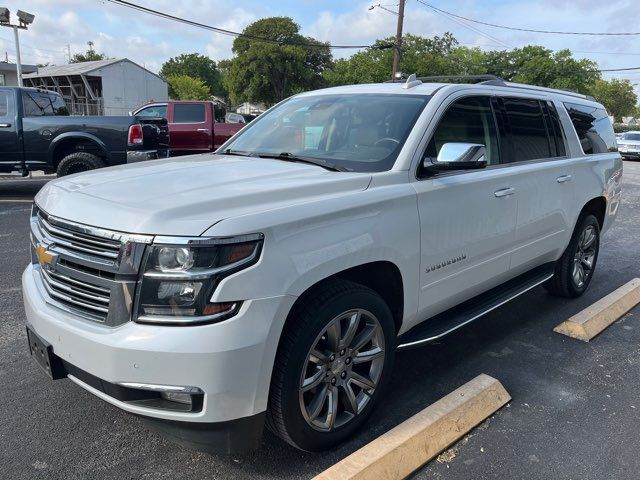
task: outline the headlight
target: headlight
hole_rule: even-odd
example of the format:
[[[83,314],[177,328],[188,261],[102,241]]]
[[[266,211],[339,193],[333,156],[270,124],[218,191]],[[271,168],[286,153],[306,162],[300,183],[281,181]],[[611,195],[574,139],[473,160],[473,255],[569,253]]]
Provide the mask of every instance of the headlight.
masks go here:
[[[253,234],[237,237],[208,239],[204,238],[184,239],[157,237],[146,253],[137,295],[135,320],[140,323],[152,323],[190,325],[217,322],[233,316],[239,309],[241,301],[218,303],[211,302],[212,295],[220,281],[227,276],[252,265],[258,261],[261,252],[263,241],[263,234]]]

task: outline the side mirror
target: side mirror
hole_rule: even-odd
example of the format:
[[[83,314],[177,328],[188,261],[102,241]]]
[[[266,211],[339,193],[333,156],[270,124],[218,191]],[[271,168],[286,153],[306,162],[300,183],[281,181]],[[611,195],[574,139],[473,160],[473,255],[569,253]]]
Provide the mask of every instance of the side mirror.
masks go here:
[[[431,158],[425,158],[424,163],[424,169],[437,170],[481,169],[487,167],[486,150],[485,146],[481,144],[457,142],[444,143],[441,148],[435,161]]]

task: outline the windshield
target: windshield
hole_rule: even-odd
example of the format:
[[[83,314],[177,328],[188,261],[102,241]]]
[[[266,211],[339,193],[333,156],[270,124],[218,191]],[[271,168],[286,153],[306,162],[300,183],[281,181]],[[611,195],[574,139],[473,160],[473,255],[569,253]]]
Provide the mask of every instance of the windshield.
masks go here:
[[[388,170],[392,167],[401,148],[419,115],[430,98],[426,96],[389,94],[346,94],[342,95],[316,95],[291,98],[252,122],[249,127],[225,146],[225,151],[256,155],[286,155],[318,159],[352,171],[371,172]]]
[[[622,140],[635,141],[640,141],[640,133],[626,133],[622,135]]]

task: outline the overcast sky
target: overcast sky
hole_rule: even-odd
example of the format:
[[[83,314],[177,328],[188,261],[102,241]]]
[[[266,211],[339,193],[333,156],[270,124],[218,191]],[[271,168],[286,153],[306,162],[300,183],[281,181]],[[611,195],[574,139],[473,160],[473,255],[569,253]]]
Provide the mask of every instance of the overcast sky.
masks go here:
[[[36,14],[35,22],[27,32],[21,32],[22,63],[67,63],[67,45],[72,53],[85,52],[88,41],[93,41],[96,50],[110,57],[126,57],[156,72],[169,57],[188,52],[199,52],[217,60],[231,57],[232,38],[145,14],[102,0],[6,0],[0,3],[14,12],[20,8]],[[379,38],[395,34],[396,16],[379,8],[369,11],[369,5],[380,3],[393,9],[397,0],[271,0],[131,0],[136,3],[179,16],[227,29],[240,31],[251,22],[266,16],[290,16],[301,25],[303,34],[338,44],[368,44]],[[534,2],[522,0],[485,1],[473,0],[431,0],[432,4],[460,15],[485,21],[533,29],[612,32],[640,31],[638,0],[539,0]],[[602,68],[632,67],[640,66],[640,36],[626,37],[597,37],[549,35],[507,31],[485,26],[470,24],[482,34],[431,10],[414,0],[407,0],[405,32],[429,36],[452,32],[461,43],[489,48],[519,47],[528,44],[540,44],[552,49],[570,48],[576,57],[586,57],[597,61]],[[10,60],[16,59],[11,29],[0,29],[0,52],[3,58],[6,51]],[[631,79],[635,83],[640,83],[640,71],[621,74],[607,74],[607,78],[614,76]],[[337,50],[333,55],[344,56],[354,52]]]

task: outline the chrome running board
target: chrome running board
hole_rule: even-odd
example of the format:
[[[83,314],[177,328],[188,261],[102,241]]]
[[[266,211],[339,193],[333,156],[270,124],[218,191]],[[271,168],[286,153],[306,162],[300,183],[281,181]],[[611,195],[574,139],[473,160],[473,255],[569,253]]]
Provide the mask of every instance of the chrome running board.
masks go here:
[[[496,287],[461,304],[437,315],[415,326],[399,338],[398,350],[404,350],[424,345],[436,341],[492,311],[550,279],[554,273],[554,263],[549,263],[536,268]]]

